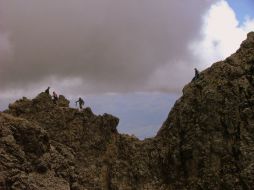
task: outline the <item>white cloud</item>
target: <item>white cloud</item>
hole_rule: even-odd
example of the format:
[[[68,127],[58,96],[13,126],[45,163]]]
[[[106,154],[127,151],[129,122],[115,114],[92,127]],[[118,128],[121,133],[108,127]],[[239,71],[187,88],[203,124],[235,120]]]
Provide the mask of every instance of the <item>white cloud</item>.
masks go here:
[[[241,26],[237,20],[234,12],[225,0],[217,1],[210,7],[212,1],[199,0],[189,7],[179,1],[141,1],[138,7],[135,0],[125,3],[114,0],[109,0],[103,5],[89,1],[58,1],[52,5],[50,0],[38,3],[31,0],[25,3],[17,1],[0,0],[3,15],[0,19],[5,21],[4,29],[9,32],[13,47],[9,45],[8,36],[0,35],[0,54],[11,48],[15,51],[9,64],[0,57],[0,84],[2,92],[14,89],[21,89],[31,95],[33,90],[43,89],[49,85],[67,94],[93,93],[151,91],[179,92],[186,83],[191,80],[194,74],[193,67],[203,69],[210,65],[214,62],[225,58],[235,51],[246,37],[247,32],[254,29],[254,20],[248,17]],[[202,39],[199,34],[202,23],[201,16],[209,9],[203,18],[203,27],[201,33]],[[195,39],[197,40],[191,44],[189,51],[185,48]],[[66,10],[70,10],[70,14],[66,14]],[[0,21],[0,33],[2,30]]]
[[[167,63],[168,64],[160,65],[148,81],[148,86],[152,89],[158,89],[161,91],[169,91],[169,88],[171,91],[178,92],[183,86],[183,85],[190,81],[194,74],[193,68],[197,67],[198,69],[202,70],[210,66],[215,62],[226,58],[236,51],[240,46],[241,42],[246,39],[246,34],[254,29],[254,19],[247,16],[243,24],[240,25],[239,21],[237,20],[236,15],[234,11],[225,0],[220,0],[212,5],[205,15],[203,17],[203,24],[200,33],[200,37],[188,44],[191,56],[187,57],[190,59],[182,59],[184,60],[177,59]]]
[[[190,48],[194,54],[200,62],[199,68],[203,69],[209,66],[213,63],[217,61],[222,60],[229,56],[237,50],[240,46],[241,42],[245,39],[247,33],[254,30],[254,19],[246,18],[244,23],[240,25],[237,19],[234,11],[225,0],[221,0],[213,5],[211,7],[207,14],[204,17],[204,22],[202,31],[202,40],[196,41],[191,44]]]

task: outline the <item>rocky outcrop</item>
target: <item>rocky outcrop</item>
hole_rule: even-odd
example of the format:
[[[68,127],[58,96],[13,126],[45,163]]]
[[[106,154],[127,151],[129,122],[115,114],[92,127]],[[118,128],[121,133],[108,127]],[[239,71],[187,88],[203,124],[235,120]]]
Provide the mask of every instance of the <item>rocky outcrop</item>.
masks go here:
[[[50,143],[49,138],[45,130],[38,126],[27,121],[27,120],[15,117],[8,114],[0,113],[0,177],[0,189],[56,189],[56,188],[69,190],[69,185],[67,181],[62,178],[56,176],[51,170],[51,166],[53,161],[59,164],[63,161],[59,158],[61,155],[58,151],[54,150]],[[45,162],[46,157],[50,158],[50,163]]]
[[[225,60],[217,63],[200,73],[199,77],[185,86],[183,90],[183,96],[177,101],[156,137],[142,141],[132,136],[119,134],[117,130],[118,118],[108,114],[96,116],[89,107],[80,111],[69,107],[69,101],[62,95],[57,104],[53,103],[51,98],[47,93],[42,93],[32,100],[24,98],[9,105],[9,109],[0,115],[0,189],[36,189],[103,190],[141,190],[226,189],[251,189],[254,185],[254,68],[254,33],[249,33],[247,38],[236,53]]]
[[[254,162],[253,158],[254,136],[254,106],[254,33],[250,33],[247,40],[243,42],[239,50],[224,61],[216,63],[211,67],[201,73],[199,79],[185,86],[183,90],[183,95],[175,104],[163,126],[155,137],[166,144],[166,154],[163,155],[165,162],[162,166],[165,172],[164,179],[171,186],[175,189],[253,189],[254,176],[252,166]]]
[[[38,172],[45,172],[62,179],[67,183],[69,189],[78,189],[79,187],[100,187],[101,181],[100,175],[103,162],[103,157],[107,150],[107,146],[118,133],[116,127],[119,121],[119,119],[108,114],[104,114],[103,116],[95,116],[89,107],[81,111],[68,107],[68,102],[62,95],[61,104],[55,105],[49,95],[45,93],[41,93],[35,98],[31,100],[24,98],[15,102],[9,106],[9,110],[4,111],[6,116],[11,115],[24,120],[32,126],[36,126],[47,134],[48,145],[50,149],[39,157],[39,161],[35,160],[36,164],[39,162],[33,171]],[[21,131],[17,134],[21,136],[27,136],[27,133]],[[32,146],[37,147],[36,143],[30,143]]]

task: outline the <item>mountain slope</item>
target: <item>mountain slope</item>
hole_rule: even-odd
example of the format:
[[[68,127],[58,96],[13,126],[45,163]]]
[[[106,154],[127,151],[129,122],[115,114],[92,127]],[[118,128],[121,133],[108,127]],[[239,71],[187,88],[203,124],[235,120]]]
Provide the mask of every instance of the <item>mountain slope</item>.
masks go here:
[[[176,103],[156,138],[158,138],[167,144],[168,154],[164,166],[166,175],[165,180],[171,184],[177,184],[180,180],[182,185],[188,189],[251,189],[253,185],[253,177],[254,119],[253,115],[254,95],[254,33],[249,33],[247,40],[242,43],[239,50],[224,61],[216,63],[211,67],[202,72],[198,80],[192,82],[184,87],[183,91],[183,95]]]
[[[183,96],[177,101],[156,137],[142,141],[130,136],[119,134],[117,130],[118,118],[108,114],[100,116],[94,115],[89,107],[81,111],[69,107],[69,101],[61,96],[57,105],[53,104],[50,95],[42,93],[32,100],[24,98],[10,105],[8,110],[0,114],[0,186],[12,189],[67,189],[76,190],[80,189],[128,190],[208,189],[251,189],[254,185],[254,89],[254,32],[248,34],[248,38],[244,41],[237,52],[225,60],[214,64],[200,74],[199,78],[186,85],[183,90]]]

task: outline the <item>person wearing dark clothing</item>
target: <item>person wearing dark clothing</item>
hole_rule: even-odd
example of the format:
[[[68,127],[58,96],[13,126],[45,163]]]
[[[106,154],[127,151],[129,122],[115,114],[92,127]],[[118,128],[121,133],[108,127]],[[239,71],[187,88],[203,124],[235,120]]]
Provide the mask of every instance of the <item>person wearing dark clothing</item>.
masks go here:
[[[50,87],[49,87],[45,90],[45,94],[46,92],[49,96],[50,93],[49,92]]]
[[[55,92],[54,90],[53,95],[53,103],[56,104],[57,104],[58,98],[58,96]]]
[[[199,70],[198,72],[197,68],[193,69],[195,70],[195,77],[196,79],[199,78]]]
[[[193,69],[195,70],[195,75],[193,79],[191,80],[193,81],[197,80],[199,77],[199,70],[198,72],[197,68]]]
[[[85,103],[83,99],[80,97],[79,98],[76,102],[75,101],[77,107],[77,103],[79,103],[79,108],[82,109]]]

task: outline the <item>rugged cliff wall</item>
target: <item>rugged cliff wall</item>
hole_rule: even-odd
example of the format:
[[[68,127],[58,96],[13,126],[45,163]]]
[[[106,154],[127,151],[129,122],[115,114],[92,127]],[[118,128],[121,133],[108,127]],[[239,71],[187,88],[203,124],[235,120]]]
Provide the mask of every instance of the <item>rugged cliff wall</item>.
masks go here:
[[[89,107],[81,111],[69,107],[68,101],[61,95],[58,105],[54,105],[49,95],[42,93],[32,100],[24,98],[10,105],[8,110],[0,114],[0,189],[26,189],[95,190],[166,190],[197,189],[252,189],[254,185],[254,72],[254,33],[249,33],[247,38],[236,53],[225,60],[217,63],[201,73],[198,79],[193,81],[184,87],[182,97],[177,101],[156,137],[142,141],[134,137],[119,134],[116,129],[119,119],[108,114],[100,116],[94,115]]]
[[[225,60],[214,64],[209,68],[202,72],[199,79],[185,86],[183,90],[183,96],[176,103],[169,115],[163,126],[158,133],[157,138],[166,144],[168,150],[166,155],[164,156],[166,161],[163,165],[165,181],[174,187],[192,189],[252,189],[254,184],[254,164],[254,140],[254,74],[254,33],[249,33],[247,40],[242,43],[240,49],[234,54]]]

